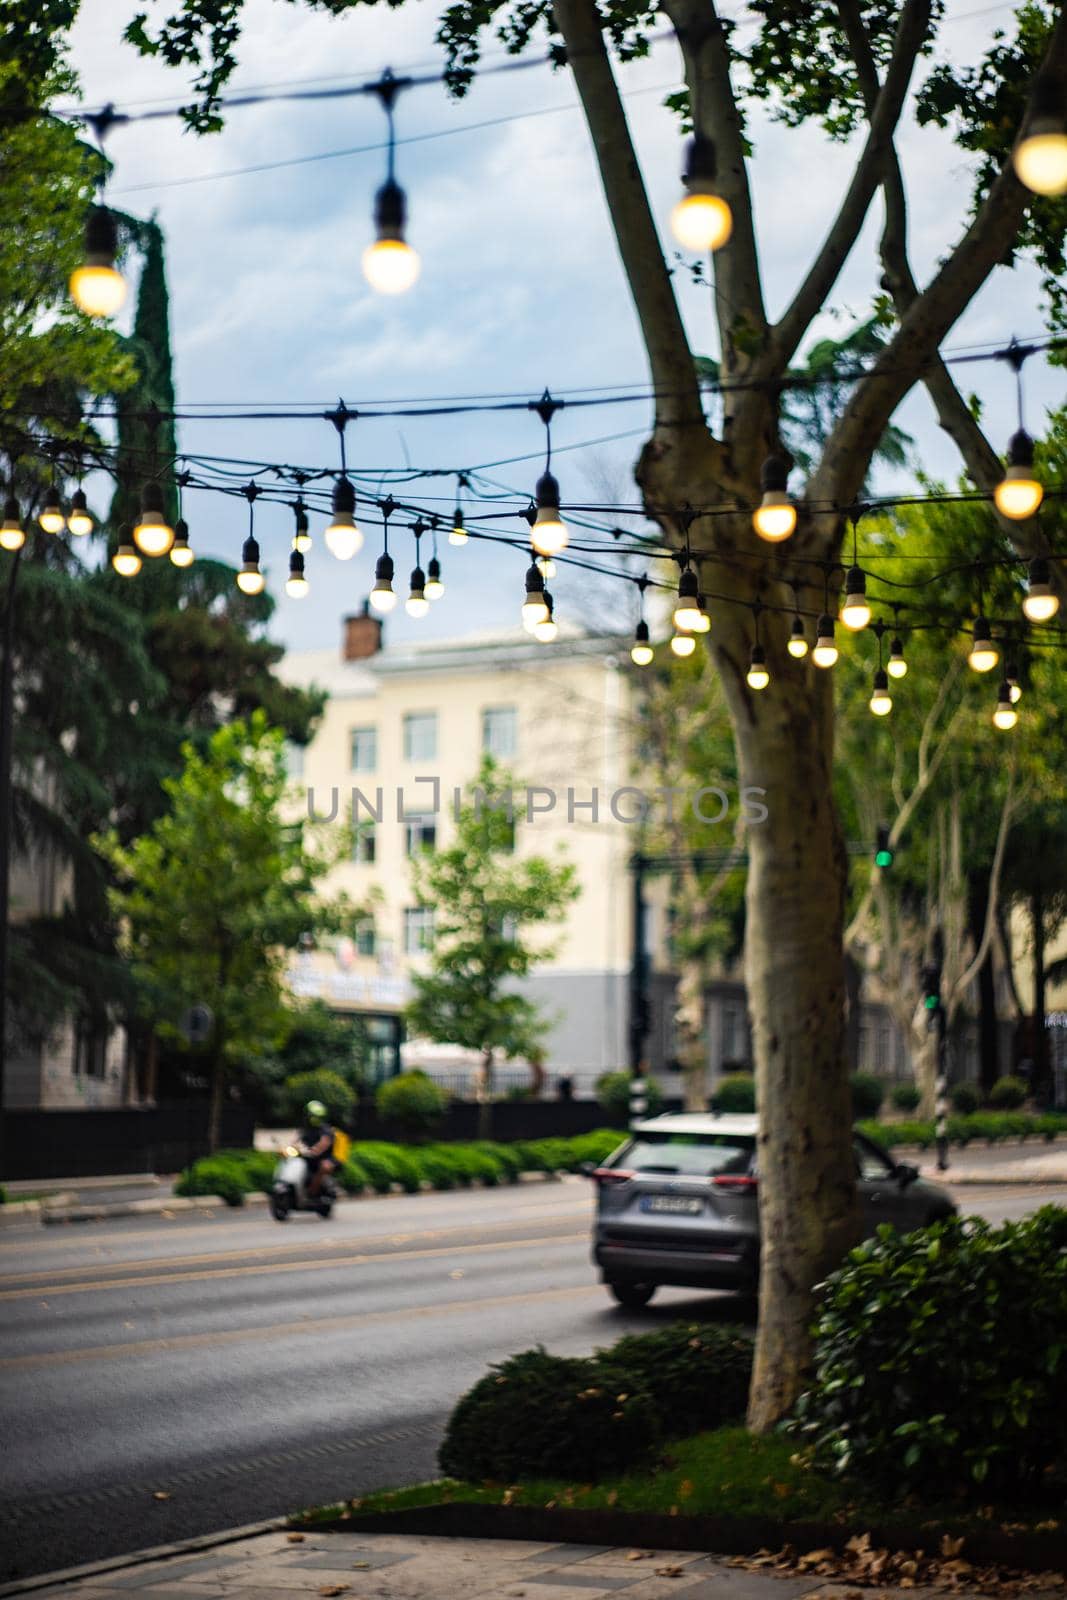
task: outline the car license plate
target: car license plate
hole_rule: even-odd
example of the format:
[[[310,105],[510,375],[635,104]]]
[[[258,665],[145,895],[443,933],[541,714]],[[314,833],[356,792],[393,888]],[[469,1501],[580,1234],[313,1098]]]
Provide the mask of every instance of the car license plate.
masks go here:
[[[643,1199],[641,1205],[643,1210],[653,1212],[692,1215],[701,1214],[704,1209],[703,1201],[695,1197],[665,1196],[651,1196]]]

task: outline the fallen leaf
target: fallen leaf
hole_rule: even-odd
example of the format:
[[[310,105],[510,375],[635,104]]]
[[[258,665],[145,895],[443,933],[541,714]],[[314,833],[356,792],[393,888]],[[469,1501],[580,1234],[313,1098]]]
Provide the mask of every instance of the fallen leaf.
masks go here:
[[[318,1591],[320,1596],[329,1597],[338,1596],[349,1592],[350,1586],[346,1584],[331,1584],[320,1587]]]
[[[629,1561],[636,1561],[646,1559],[648,1553],[637,1550],[630,1550],[625,1558]]]
[[[675,1578],[682,1576],[684,1571],[683,1565],[668,1565],[654,1569],[655,1575],[664,1577]]]
[[[161,1490],[153,1491],[153,1499],[160,1501],[168,1501],[171,1497],[170,1492]]]
[[[288,1542],[294,1544],[304,1542],[305,1538],[304,1534],[300,1532],[289,1532],[286,1537]]]
[[[359,1561],[352,1563],[355,1570],[370,1570],[372,1564],[367,1561]]]
[[[944,1533],[940,1543],[940,1550],[943,1557],[954,1557],[958,1556],[963,1547],[964,1541],[963,1537],[954,1538]]]

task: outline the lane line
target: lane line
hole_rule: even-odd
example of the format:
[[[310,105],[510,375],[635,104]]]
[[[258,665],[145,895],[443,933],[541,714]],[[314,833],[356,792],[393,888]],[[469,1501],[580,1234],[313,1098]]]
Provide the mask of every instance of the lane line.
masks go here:
[[[529,1305],[578,1296],[603,1297],[602,1285],[588,1284],[578,1286],[444,1302],[284,1323],[275,1323],[242,1330],[224,1330],[55,1352],[0,1358],[0,1371],[23,1371],[103,1360],[122,1359],[249,1342],[254,1343],[303,1335],[322,1337],[323,1333],[389,1322],[418,1320],[486,1311],[521,1304]]]
[[[263,1263],[241,1267],[227,1266],[214,1270],[157,1273],[138,1277],[13,1289],[0,1292],[0,1301],[53,1299],[60,1295],[138,1289],[162,1285],[275,1274],[371,1264],[375,1262],[406,1261],[571,1243],[588,1240],[588,1232],[552,1235],[520,1240],[495,1240],[465,1245],[455,1244],[416,1250],[384,1250],[335,1258]]]

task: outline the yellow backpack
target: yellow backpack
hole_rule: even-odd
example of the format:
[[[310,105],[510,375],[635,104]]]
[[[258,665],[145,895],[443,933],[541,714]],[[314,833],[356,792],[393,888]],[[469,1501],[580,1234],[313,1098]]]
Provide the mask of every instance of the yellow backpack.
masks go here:
[[[333,1153],[333,1159],[339,1164],[344,1164],[350,1155],[352,1146],[352,1140],[345,1132],[338,1130],[334,1132]]]

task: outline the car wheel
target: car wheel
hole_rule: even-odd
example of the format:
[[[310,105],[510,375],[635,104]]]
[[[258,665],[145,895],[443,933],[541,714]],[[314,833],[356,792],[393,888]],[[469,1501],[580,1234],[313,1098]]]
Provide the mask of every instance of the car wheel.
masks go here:
[[[649,1304],[655,1292],[655,1285],[614,1281],[609,1281],[607,1286],[610,1293],[620,1305],[628,1309],[640,1309]]]

